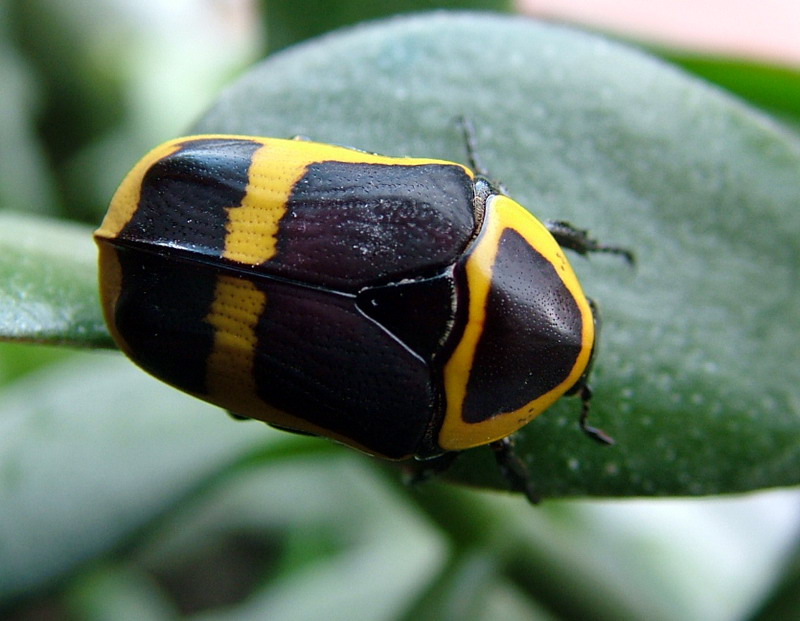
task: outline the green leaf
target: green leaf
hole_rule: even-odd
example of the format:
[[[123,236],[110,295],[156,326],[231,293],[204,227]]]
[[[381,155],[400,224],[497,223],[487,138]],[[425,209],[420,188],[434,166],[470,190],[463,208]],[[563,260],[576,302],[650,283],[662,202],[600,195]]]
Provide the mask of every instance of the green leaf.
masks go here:
[[[5,2],[0,8],[0,81],[3,85],[3,96],[0,100],[0,142],[4,147],[0,152],[0,208],[22,210],[39,213],[51,213],[56,210],[55,185],[41,146],[37,141],[37,117],[42,105],[34,74],[25,60],[11,44],[14,34],[11,25],[14,21],[9,4]]]
[[[74,353],[60,346],[43,346],[31,347],[29,343],[21,342],[0,342],[0,386],[14,381],[18,378],[30,373],[39,368],[60,361]]]
[[[224,96],[203,123],[212,128],[278,135],[302,134],[391,153],[466,158],[454,117],[463,112],[478,125],[480,156],[516,197],[544,217],[565,216],[606,240],[634,247],[640,267],[634,273],[607,256],[574,261],[586,288],[602,304],[605,326],[597,371],[595,420],[620,440],[616,448],[595,447],[574,429],[578,404],[567,398],[520,433],[520,451],[535,471],[543,492],[554,494],[656,494],[735,490],[797,481],[797,246],[798,148],[769,120],[657,61],[609,42],[558,27],[482,16],[403,19],[338,34],[272,58]],[[323,440],[272,432],[257,423],[234,424],[219,411],[148,378],[120,356],[94,352],[31,372],[29,361],[9,368],[19,378],[0,392],[0,613],[18,614],[13,599],[21,595],[33,604],[21,614],[67,601],[76,617],[105,618],[115,610],[168,618],[179,598],[151,572],[194,563],[198,551],[245,532],[280,557],[277,577],[268,569],[244,575],[253,590],[243,603],[200,612],[205,619],[317,617],[344,618],[464,618],[465,601],[476,618],[719,619],[746,618],[783,569],[797,524],[796,492],[701,502],[549,502],[534,511],[520,498],[468,492],[440,482],[405,489],[392,469]],[[87,344],[106,341],[94,290],[94,251],[89,230],[1,216],[0,331],[14,331],[41,307],[52,315],[63,305],[71,310],[44,330],[22,330],[20,338]],[[464,456],[452,476],[466,482],[501,487],[490,453],[480,449]],[[222,548],[224,563],[193,568],[215,582],[241,579]],[[797,605],[781,591],[764,618]],[[196,580],[182,586],[198,603]]]
[[[338,0],[335,4],[325,0],[262,0],[264,20],[264,28],[268,49],[272,52],[325,33],[335,29],[365,21],[391,16],[401,10],[405,13],[435,9],[463,9],[508,11],[512,9],[513,3],[509,0],[405,0],[400,6],[395,0]]]
[[[77,346],[112,346],[102,316],[97,293],[96,253],[90,228],[47,219],[0,212],[0,340],[13,340]]]
[[[614,448],[599,447],[580,436],[575,424],[580,404],[566,398],[518,434],[518,452],[534,472],[543,495],[702,495],[800,483],[800,322],[797,266],[800,262],[800,148],[795,140],[763,115],[661,61],[599,37],[523,19],[487,15],[429,14],[347,30],[275,55],[228,88],[193,130],[279,136],[301,135],[387,154],[439,157],[465,161],[465,148],[455,118],[463,114],[475,123],[480,156],[493,175],[508,187],[510,194],[541,218],[563,218],[589,230],[602,241],[627,246],[638,254],[638,268],[633,272],[609,256],[572,261],[587,291],[600,305],[604,328],[593,381],[595,393],[593,420],[619,440]],[[480,485],[503,486],[486,450],[476,450],[463,457],[452,476]]]
[[[143,374],[117,354],[99,353],[75,355],[69,364],[57,365],[20,380],[0,393],[0,537],[0,602],[7,602],[9,597],[47,582],[88,559],[107,552],[158,515],[166,511],[256,449],[265,451],[272,441],[283,442],[285,434],[253,433],[253,426],[232,424],[219,410],[175,391]]]
[[[791,118],[796,122],[800,121],[800,70],[786,66],[777,66],[753,61],[685,54],[673,51],[660,51],[663,57],[702,77],[723,87],[755,104],[773,112]]]

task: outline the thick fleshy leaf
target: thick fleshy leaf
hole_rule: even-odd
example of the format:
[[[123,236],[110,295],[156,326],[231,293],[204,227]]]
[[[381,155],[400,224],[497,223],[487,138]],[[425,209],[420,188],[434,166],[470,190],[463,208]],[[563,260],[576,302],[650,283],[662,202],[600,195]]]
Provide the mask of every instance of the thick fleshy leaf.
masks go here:
[[[520,20],[440,16],[397,21],[334,35],[269,60],[222,99],[204,129],[283,135],[302,134],[382,151],[465,159],[454,117],[463,112],[478,125],[480,155],[513,194],[543,217],[565,216],[609,241],[634,246],[641,264],[635,273],[608,257],[574,261],[587,289],[603,306],[605,327],[596,380],[596,421],[619,439],[618,447],[604,450],[581,438],[573,426],[578,404],[566,399],[520,434],[520,451],[536,471],[542,492],[556,494],[654,494],[726,491],[797,481],[797,288],[797,148],[765,119],[707,87],[633,51],[575,32]],[[550,502],[536,510],[503,495],[471,494],[441,483],[396,490],[362,457],[324,441],[271,432],[257,423],[235,424],[221,413],[147,378],[124,359],[94,353],[17,379],[0,393],[0,602],[60,580],[80,615],[104,618],[119,610],[170,617],[167,589],[155,588],[146,566],[194,560],[197,549],[215,546],[221,535],[249,533],[263,545],[288,540],[279,579],[262,569],[246,577],[260,585],[243,604],[201,613],[204,619],[318,616],[321,601],[329,618],[353,618],[353,610],[392,615],[409,605],[408,618],[439,618],[443,610],[478,618],[529,618],[536,613],[566,618],[647,619],[746,617],[781,572],[798,521],[795,492],[702,502]],[[71,236],[37,236],[39,224],[27,233],[33,258],[68,265],[72,247],[84,248],[84,259],[73,267],[84,275],[89,303],[61,327],[54,340],[81,342],[69,326],[93,317],[102,333],[94,290],[94,252],[88,231],[77,231],[77,246],[60,243]],[[467,482],[499,486],[490,453],[480,449],[462,459],[452,476]],[[28,312],[23,302],[43,297],[53,308],[72,281],[64,268],[64,289],[52,286],[36,296],[12,294],[15,313]],[[205,565],[196,574],[226,582],[225,566]],[[25,284],[25,276],[7,268],[3,281]],[[3,249],[20,247],[23,236],[11,233]],[[404,509],[412,499],[428,520]]]
[[[544,495],[628,495],[717,493],[800,483],[800,322],[797,268],[800,246],[800,146],[764,116],[717,90],[641,53],[594,36],[522,19],[493,16],[428,14],[355,29],[302,45],[272,57],[231,86],[193,130],[280,136],[300,135],[393,155],[417,155],[465,160],[465,147],[455,118],[463,114],[475,123],[480,158],[512,195],[539,217],[568,219],[606,242],[629,246],[639,257],[635,272],[609,257],[573,260],[586,290],[600,305],[604,326],[595,375],[594,420],[619,440],[614,448],[601,448],[579,436],[574,423],[580,404],[566,398],[518,434],[518,451],[537,475]],[[477,450],[461,461],[454,476],[478,484],[501,485],[486,451]]]
[[[700,76],[722,86],[753,103],[797,122],[800,118],[800,69],[787,66],[778,66],[757,62],[689,54],[671,51],[659,51],[663,57]]]
[[[97,293],[96,250],[92,241],[92,230],[87,227],[7,212],[0,214],[0,340],[14,340],[77,346],[110,346],[111,342],[103,320]]]

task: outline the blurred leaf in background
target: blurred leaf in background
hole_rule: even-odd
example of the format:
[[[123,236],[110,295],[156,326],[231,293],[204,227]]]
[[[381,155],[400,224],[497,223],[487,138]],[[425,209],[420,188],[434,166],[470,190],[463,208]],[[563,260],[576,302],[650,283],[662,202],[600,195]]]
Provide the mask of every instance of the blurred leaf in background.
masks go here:
[[[58,189],[57,207],[62,215],[96,224],[118,182],[142,151],[185,128],[187,123],[206,107],[220,87],[259,53],[259,27],[250,2],[144,2],[129,0],[12,0],[2,6],[7,31],[4,43],[12,54],[22,58],[22,73],[39,102],[31,116],[31,106],[20,100],[13,113],[28,114],[28,124],[35,133],[31,138],[51,171],[50,183]],[[29,176],[5,177],[3,184],[13,187],[28,185]]]
[[[10,18],[10,5],[0,3],[0,81],[3,85],[3,93],[0,100],[0,144],[5,145],[0,151],[0,208],[47,214],[55,213],[57,201],[55,184],[43,150],[36,134],[36,114],[42,105],[39,85],[32,74],[29,63],[11,42],[12,26]]]
[[[333,2],[326,0],[262,0],[264,27],[268,49],[270,53],[341,27],[349,26],[368,20],[372,20],[397,14],[405,14],[428,10],[459,9],[483,10],[501,12],[510,11],[513,5],[513,0],[407,0],[400,4],[392,0],[340,0]]]

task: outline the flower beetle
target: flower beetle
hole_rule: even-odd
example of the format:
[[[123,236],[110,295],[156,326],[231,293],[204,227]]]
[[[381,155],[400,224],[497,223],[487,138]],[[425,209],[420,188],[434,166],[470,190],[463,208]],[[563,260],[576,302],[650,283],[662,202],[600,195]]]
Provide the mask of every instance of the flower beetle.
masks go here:
[[[123,180],[95,237],[99,246],[101,300],[109,330],[122,352],[155,377],[242,417],[258,419],[290,431],[325,436],[368,453],[394,460],[416,457],[438,470],[460,451],[489,443],[511,487],[536,499],[526,469],[513,455],[508,437],[564,395],[578,393],[583,401],[580,428],[602,443],[610,439],[586,423],[590,394],[586,380],[595,345],[595,314],[560,246],[583,252],[628,252],[600,245],[563,222],[549,228],[468,166],[436,159],[387,157],[339,146],[306,141],[230,135],[197,135],[171,140],[148,153]]]

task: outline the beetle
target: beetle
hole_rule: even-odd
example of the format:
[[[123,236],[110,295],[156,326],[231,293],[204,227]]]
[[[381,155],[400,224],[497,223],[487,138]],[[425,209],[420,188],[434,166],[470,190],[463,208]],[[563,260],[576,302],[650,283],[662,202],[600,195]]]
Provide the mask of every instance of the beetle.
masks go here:
[[[542,223],[490,181],[475,162],[473,143],[465,126],[472,167],[444,160],[382,156],[354,149],[309,141],[233,135],[196,135],[167,141],[141,159],[119,186],[95,238],[98,244],[101,302],[110,333],[120,349],[140,367],[165,382],[243,418],[259,419],[282,429],[325,437],[392,461],[414,457],[424,463],[419,478],[446,467],[461,450],[489,444],[510,487],[537,500],[526,468],[513,452],[510,436],[565,394],[578,394],[582,401],[580,429],[599,442],[611,443],[609,436],[587,424],[591,393],[586,380],[595,348],[596,315],[561,247],[582,252],[612,252],[633,260],[629,251],[600,244],[565,222]]]

